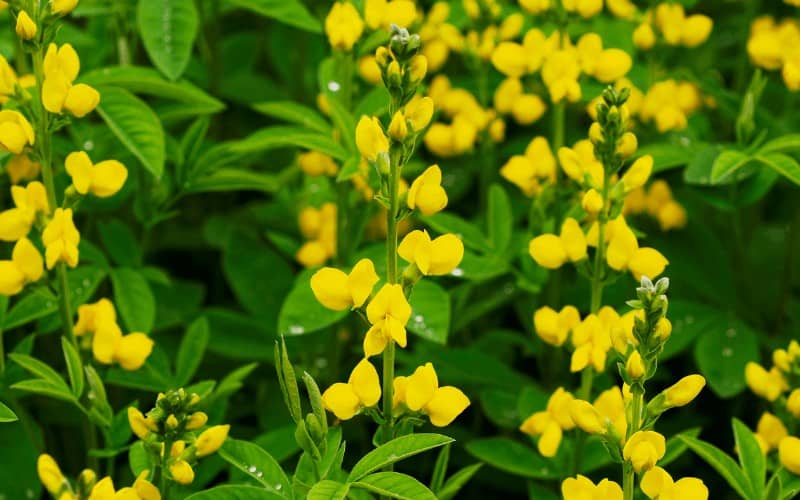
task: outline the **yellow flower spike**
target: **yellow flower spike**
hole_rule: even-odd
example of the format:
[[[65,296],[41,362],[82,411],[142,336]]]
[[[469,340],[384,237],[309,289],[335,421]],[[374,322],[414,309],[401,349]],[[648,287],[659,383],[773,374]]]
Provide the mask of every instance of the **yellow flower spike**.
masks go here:
[[[432,165],[413,181],[407,195],[407,205],[410,210],[418,209],[423,215],[430,216],[442,210],[447,206],[448,198],[445,189],[441,186],[442,178],[442,174],[438,165]]]
[[[580,400],[575,400],[570,403],[569,408],[570,417],[578,428],[589,434],[605,434],[607,431],[604,420],[595,407],[586,401]]]
[[[695,47],[701,44],[707,40],[713,28],[713,22],[711,18],[705,15],[695,14],[686,18],[681,28],[681,43],[688,47]]]
[[[362,116],[359,121],[356,128],[356,142],[359,150],[363,157],[371,161],[375,161],[380,153],[389,151],[389,143],[388,138],[384,135],[383,130],[377,117],[372,117]]]
[[[147,478],[150,472],[146,470],[140,473],[134,483],[133,488],[138,495],[140,500],[161,500],[161,495],[159,491]]]
[[[103,198],[113,196],[123,187],[128,175],[126,167],[117,160],[106,160],[94,165],[85,151],[69,153],[65,161],[66,170],[71,177],[76,190],[80,194],[84,195],[90,192],[96,196]]]
[[[379,280],[371,260],[362,258],[353,268],[349,275],[340,270],[328,267],[320,269],[311,278],[310,285],[315,296],[320,303],[329,309],[338,310],[344,310],[351,307],[361,307],[372,292],[373,287]]]
[[[429,97],[415,97],[405,106],[404,111],[405,117],[414,132],[418,133],[427,127],[433,117],[434,109],[434,101]]]
[[[406,325],[411,315],[411,308],[402,290],[402,285],[396,284],[385,284],[370,302],[366,310],[368,319],[372,325],[365,337],[363,345],[366,357],[381,354],[389,341],[394,340],[399,346],[404,348],[407,344]]]
[[[564,500],[591,500],[595,499],[610,500],[623,500],[623,491],[619,484],[613,481],[606,479],[601,480],[596,486],[589,478],[578,474],[577,476],[568,478],[563,481],[561,487],[562,495]]]
[[[196,457],[202,457],[212,454],[218,450],[223,444],[227,438],[231,426],[226,424],[213,426],[203,432],[199,435],[195,444],[196,448]]]
[[[679,407],[687,405],[696,398],[706,384],[705,378],[697,374],[693,374],[684,377],[674,384],[663,391],[665,398],[665,404],[670,407]]]
[[[792,436],[782,440],[779,446],[779,458],[782,466],[795,475],[800,475],[800,439]]]
[[[633,43],[638,49],[646,51],[651,49],[655,45],[656,39],[655,33],[652,27],[649,23],[645,22],[636,27],[633,33]]]
[[[51,14],[59,16],[63,16],[71,12],[77,5],[79,0],[50,0],[51,10]]]
[[[544,114],[547,108],[545,103],[538,95],[532,94],[522,94],[515,99],[512,105],[511,113],[517,123],[523,125],[529,125],[534,123],[540,119]]]
[[[635,350],[629,357],[626,363],[625,367],[627,375],[633,380],[637,380],[641,378],[645,375],[645,367],[641,356],[639,352]]]
[[[402,111],[398,111],[393,116],[388,129],[389,136],[396,141],[401,142],[405,139],[408,134],[408,128],[405,117]]]
[[[500,42],[494,49],[491,55],[491,60],[492,64],[498,71],[511,78],[518,78],[526,74],[528,70],[528,56],[526,51],[521,44],[513,42]]]
[[[623,175],[621,180],[625,188],[626,193],[641,187],[646,183],[652,173],[653,163],[653,157],[650,155],[645,155],[634,161],[634,162]]]
[[[587,254],[587,244],[585,234],[577,221],[572,218],[568,218],[563,222],[559,238],[563,246],[566,255],[569,260],[573,262],[577,262],[585,258]]]
[[[594,216],[602,210],[603,206],[603,199],[599,192],[595,189],[591,189],[585,193],[582,199],[581,204],[582,208],[590,215]]]
[[[33,146],[35,141],[35,137],[32,126],[22,114],[13,110],[2,110],[0,113],[0,150],[9,152],[17,155],[22,153],[26,146]]]
[[[141,439],[145,439],[153,429],[152,423],[135,407],[129,407],[127,411],[128,419],[129,424],[134,434]]]
[[[194,479],[194,472],[190,464],[184,460],[177,460],[170,465],[169,466],[169,472],[173,480],[178,483],[184,485],[192,483]]]
[[[38,30],[35,22],[31,18],[25,10],[22,10],[18,13],[15,31],[20,38],[24,40],[32,40],[36,35]]]
[[[36,179],[41,171],[41,165],[37,162],[32,161],[27,155],[22,154],[13,156],[6,165],[6,170],[12,184],[18,184],[23,181]]]
[[[114,488],[113,480],[110,476],[106,476],[95,484],[90,493],[89,500],[114,500],[116,496],[115,486]]]
[[[617,153],[621,155],[624,158],[630,157],[636,150],[638,146],[638,142],[636,136],[631,132],[625,132],[619,140],[617,144]]]
[[[85,304],[78,307],[78,320],[74,326],[73,330],[76,336],[81,336],[87,333],[92,333],[96,331],[100,325],[106,322],[115,323],[117,318],[115,309],[113,304],[108,298],[104,298],[93,304]]]
[[[534,260],[541,266],[550,269],[556,269],[560,267],[567,261],[568,257],[561,239],[557,236],[553,234],[544,234],[532,239],[529,245],[529,253]]]
[[[203,427],[208,421],[208,417],[206,413],[199,411],[190,415],[190,416],[185,426],[186,430],[196,430]]]
[[[335,2],[331,8],[325,20],[325,32],[328,38],[329,43],[333,48],[341,50],[349,51],[361,36],[364,27],[364,23],[354,5],[348,2]]]
[[[664,436],[654,431],[637,431],[628,440],[623,449],[623,457],[626,461],[630,461],[635,471],[638,473],[652,469],[655,465],[664,455],[666,450],[666,446]]]
[[[632,58],[628,53],[620,49],[613,48],[604,50],[598,56],[593,76],[602,83],[611,83],[616,81],[625,76],[632,67]]]
[[[72,85],[79,72],[80,64],[78,55],[70,44],[64,44],[60,48],[51,43],[48,47],[44,60],[44,81],[42,87],[42,102],[47,111],[60,114],[65,109],[79,118],[84,116],[93,110],[100,101],[99,93],[90,86],[84,84]]]
[[[46,489],[53,494],[57,494],[60,490],[66,481],[66,480],[58,465],[51,455],[45,454],[40,454],[37,460],[37,472],[40,480]]]
[[[788,412],[796,418],[800,418],[800,389],[794,389],[790,394],[787,399],[786,407]]]
[[[59,262],[64,262],[68,265],[73,268],[77,266],[79,257],[78,246],[80,239],[80,235],[74,224],[72,209],[68,209],[57,208],[52,219],[42,234],[42,241],[46,248],[46,258],[47,268],[51,269]]]
[[[788,433],[787,429],[781,420],[770,412],[764,412],[757,423],[756,432],[766,446],[767,450],[771,450],[777,448],[783,439],[787,437]]]
[[[133,371],[137,370],[142,367],[151,353],[155,342],[149,337],[143,333],[131,333],[120,338],[114,350],[113,358],[124,370]]]
[[[423,275],[430,276],[439,276],[449,274],[456,268],[463,258],[464,252],[463,244],[459,238],[452,234],[446,234],[431,240],[426,231],[415,230],[406,235],[398,247],[398,255],[409,263],[415,263]]]

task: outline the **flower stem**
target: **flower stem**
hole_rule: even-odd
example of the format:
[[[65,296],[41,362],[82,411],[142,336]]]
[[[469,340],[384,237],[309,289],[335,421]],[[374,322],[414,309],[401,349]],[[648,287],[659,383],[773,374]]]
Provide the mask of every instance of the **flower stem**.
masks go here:
[[[581,384],[577,394],[577,399],[587,401],[590,399],[592,390],[594,374],[592,366],[588,366],[581,371]],[[585,444],[586,434],[582,432],[579,432],[576,438],[571,475],[579,474],[581,466],[583,449]]]
[[[633,434],[639,430],[640,424],[641,411],[643,402],[643,391],[638,387],[634,386],[632,389],[631,412],[631,421],[628,427],[627,438],[630,438]],[[631,464],[627,461],[623,466],[623,486],[624,500],[633,500],[635,491],[635,473]]]

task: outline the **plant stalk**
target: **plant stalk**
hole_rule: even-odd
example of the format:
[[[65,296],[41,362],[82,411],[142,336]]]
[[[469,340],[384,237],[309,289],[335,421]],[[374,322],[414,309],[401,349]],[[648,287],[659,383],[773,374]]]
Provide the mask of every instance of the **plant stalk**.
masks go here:
[[[631,421],[629,425],[627,438],[629,439],[633,434],[639,430],[641,413],[643,401],[643,392],[640,388],[634,387],[631,403]],[[635,486],[635,472],[631,464],[626,462],[623,467],[623,486],[624,500],[634,500]]]

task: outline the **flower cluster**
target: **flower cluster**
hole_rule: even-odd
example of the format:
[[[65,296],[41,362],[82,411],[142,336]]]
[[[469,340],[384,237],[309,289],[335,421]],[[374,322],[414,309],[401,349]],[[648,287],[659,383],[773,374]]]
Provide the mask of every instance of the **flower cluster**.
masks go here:
[[[772,71],[781,70],[782,77],[787,88],[793,91],[800,91],[800,25],[796,19],[785,19],[778,23],[771,16],[765,16],[754,20],[751,26],[747,47],[747,51],[751,61],[757,66]]]
[[[142,471],[130,487],[124,487],[116,490],[111,476],[106,476],[98,481],[96,473],[90,469],[84,469],[72,484],[63,474],[54,458],[47,454],[43,454],[38,457],[37,464],[37,470],[39,478],[46,490],[57,500],[111,500],[123,498],[130,500],[161,500],[162,496],[158,488],[148,480],[149,471]]]
[[[776,349],[773,353],[773,365],[769,371],[757,363],[751,362],[746,365],[745,376],[748,387],[757,395],[770,403],[772,411],[764,412],[757,424],[755,436],[765,456],[777,449],[780,463],[792,473],[800,475],[800,437],[791,435],[789,429],[796,429],[800,414],[800,344],[793,339],[786,349]]]
[[[642,16],[642,21],[633,32],[633,42],[640,50],[649,50],[654,47],[659,40],[655,28],[665,44],[675,46],[695,47],[703,43],[708,39],[713,27],[713,22],[711,18],[705,15],[697,14],[686,15],[683,5],[676,3],[664,2],[657,5],[653,11],[648,10]]]
[[[651,183],[648,188],[641,187],[630,191],[625,198],[622,213],[626,215],[635,215],[645,213],[657,220],[662,231],[682,228],[686,225],[687,219],[686,211],[683,206],[674,199],[669,184],[665,180],[659,179]]]
[[[154,465],[157,477],[168,478],[180,484],[190,484],[194,479],[194,471],[192,467],[199,459],[213,454],[224,444],[229,432],[230,425],[218,425],[207,427],[208,417],[204,412],[195,410],[200,400],[198,394],[187,394],[182,388],[175,391],[159,394],[155,407],[145,414],[134,407],[128,407],[128,420],[133,433],[143,441],[150,461]]]
[[[298,250],[295,257],[297,261],[306,267],[315,267],[323,264],[336,254],[336,239],[337,207],[335,203],[326,202],[320,208],[306,207],[301,210],[298,217],[298,222],[302,235],[308,240]]]

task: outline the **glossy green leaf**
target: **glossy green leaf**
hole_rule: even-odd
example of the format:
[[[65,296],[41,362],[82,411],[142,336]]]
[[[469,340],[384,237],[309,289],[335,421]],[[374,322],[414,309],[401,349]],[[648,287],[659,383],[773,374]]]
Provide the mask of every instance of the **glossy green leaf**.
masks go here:
[[[800,150],[800,134],[788,134],[768,141],[761,146],[758,151],[759,156],[772,153],[782,153],[796,151]]]
[[[790,181],[797,185],[800,185],[800,164],[794,158],[782,153],[772,153],[767,155],[760,155],[756,157],[757,160],[775,171]]]
[[[451,310],[449,295],[442,287],[430,280],[422,280],[415,285],[409,301],[412,308],[412,315],[406,326],[410,331],[423,338],[439,344],[446,344],[450,328]]]
[[[453,442],[452,438],[438,434],[428,434],[422,433],[403,436],[388,442],[371,451],[361,458],[352,469],[348,477],[348,481],[356,481],[375,471],[412,456],[444,445]]]
[[[499,437],[494,437],[470,441],[466,446],[467,451],[475,457],[491,466],[515,475],[537,479],[557,479],[562,477],[558,466],[550,460],[544,458],[532,448],[507,438]]]
[[[514,219],[510,200],[504,189],[499,184],[493,184],[489,190],[487,219],[489,240],[496,253],[503,253],[508,247],[511,241]]]
[[[202,361],[210,337],[208,321],[205,317],[201,317],[190,324],[183,337],[178,351],[175,369],[175,379],[177,387],[182,387],[189,383],[196,372]]]
[[[310,286],[310,278],[314,271],[308,270],[297,275],[294,286],[286,297],[280,311],[278,323],[278,334],[288,336],[299,335],[316,331],[336,323],[347,315],[348,311],[336,311],[328,309],[318,302]]]
[[[171,80],[175,80],[180,77],[188,65],[199,24],[199,16],[193,0],[139,0],[137,7],[137,19],[139,30],[144,47],[154,65]]]
[[[79,353],[70,341],[65,337],[61,337],[62,350],[64,355],[71,387],[74,395],[79,398],[82,395],[85,382],[83,368]]]
[[[0,423],[5,423],[17,421],[18,419],[17,415],[7,406],[0,401]]]
[[[336,481],[328,480],[324,480],[315,484],[308,493],[305,500],[344,500],[347,496],[350,486],[349,484],[344,484]]]
[[[55,385],[68,389],[65,381],[56,371],[47,364],[31,356],[18,353],[10,353],[8,356],[12,361],[19,365],[32,375],[35,375],[44,380]]]
[[[480,463],[477,463],[472,465],[464,467],[449,477],[443,486],[436,494],[439,500],[449,500],[455,498],[458,493],[477,472],[481,469],[484,464]]]
[[[743,323],[736,321],[723,322],[718,320],[706,333],[699,338],[695,346],[694,356],[701,373],[706,379],[711,390],[721,397],[728,398],[740,393],[745,387],[744,372],[745,366],[748,362],[758,360],[758,342],[756,333]]]
[[[332,130],[330,123],[326,120],[324,116],[314,109],[292,101],[273,101],[267,102],[257,103],[252,106],[254,110],[265,115],[299,125],[326,135],[330,135]]]
[[[680,439],[684,441],[689,448],[719,473],[725,480],[742,498],[749,499],[755,499],[747,477],[732,458],[716,447],[701,440],[687,436],[680,436]]]
[[[427,487],[414,478],[408,475],[395,472],[378,472],[366,476],[357,481],[352,483],[352,488],[362,488],[384,497],[394,498],[404,500],[435,500],[438,498]]]
[[[254,443],[230,438],[225,441],[223,446],[219,451],[220,456],[229,463],[252,478],[264,488],[283,498],[291,498],[291,482],[282,469],[280,465],[271,455]]]
[[[766,480],[766,460],[755,434],[742,422],[735,417],[732,422],[733,430],[739,462],[750,484],[750,490],[753,494],[755,499],[760,499],[764,493],[764,487]]]
[[[111,279],[113,287],[116,307],[129,332],[135,332],[150,333],[154,325],[156,309],[155,299],[149,284],[140,271],[130,268],[118,268],[111,271]]]
[[[210,489],[192,494],[186,497],[186,500],[272,500],[285,498],[270,491],[259,487],[239,485],[225,485],[214,487]]]
[[[78,403],[75,397],[68,387],[64,384],[57,384],[45,379],[31,379],[12,384],[11,389],[42,395],[69,402],[76,404]]]
[[[322,152],[338,160],[345,160],[348,156],[347,151],[329,136],[306,128],[294,126],[274,126],[259,129],[243,139],[227,144],[231,153],[242,155],[261,153],[278,148],[292,147]]]

